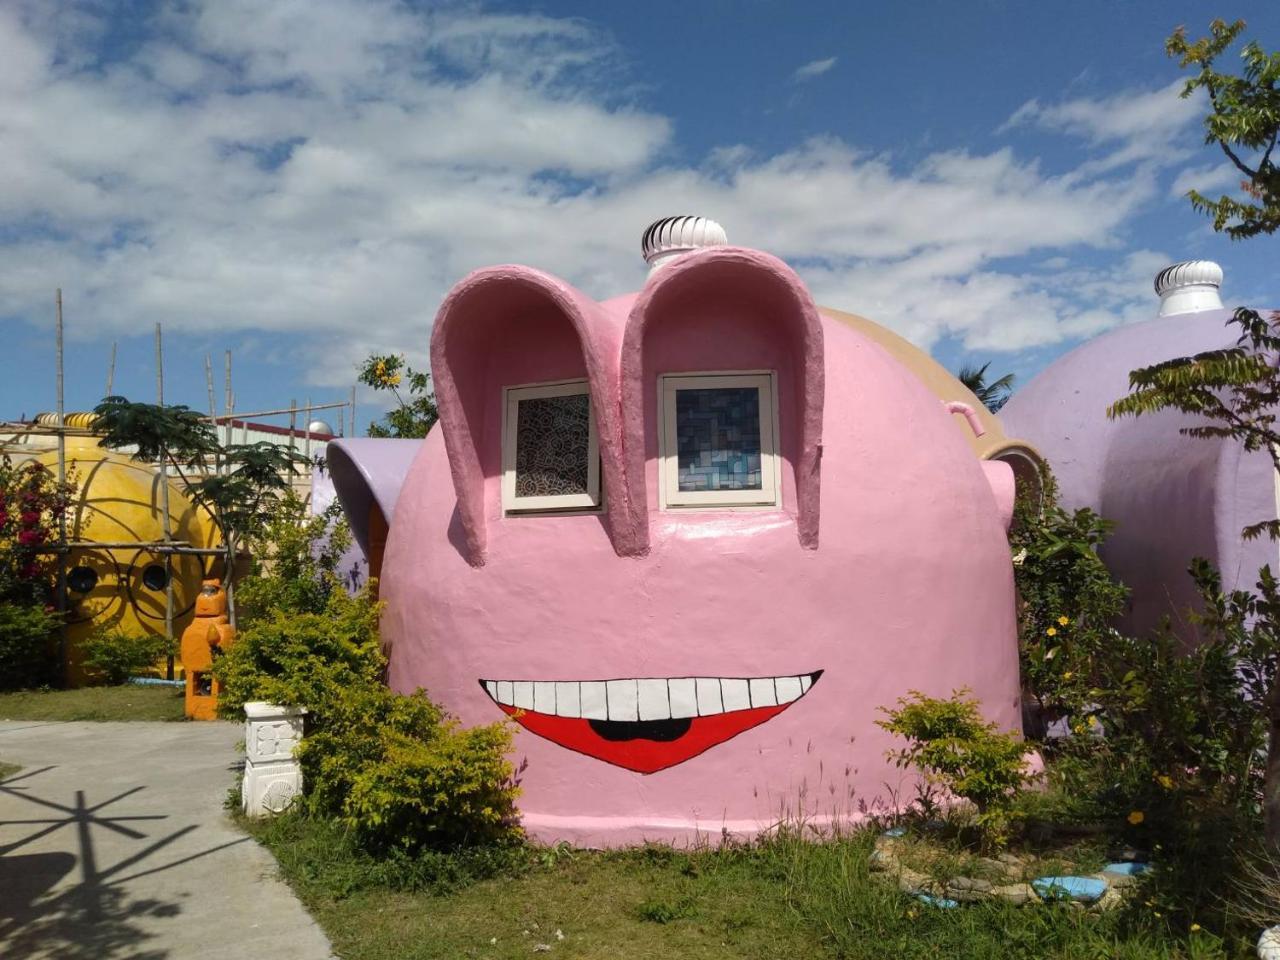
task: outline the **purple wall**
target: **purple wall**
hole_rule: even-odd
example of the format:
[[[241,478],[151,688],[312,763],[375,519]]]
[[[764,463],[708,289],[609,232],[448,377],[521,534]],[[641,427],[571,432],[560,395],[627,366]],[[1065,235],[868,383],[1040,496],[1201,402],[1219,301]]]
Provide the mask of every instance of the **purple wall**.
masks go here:
[[[1178,429],[1196,423],[1190,416],[1172,411],[1115,421],[1106,418],[1106,406],[1128,393],[1128,373],[1137,367],[1235,344],[1236,328],[1226,326],[1234,311],[1222,309],[1162,317],[1124,327],[1094,339],[1062,357],[1018,391],[999,414],[1008,432],[1029,440],[1045,456],[1059,481],[1064,508],[1091,507],[1119,525],[1102,554],[1114,574],[1134,591],[1122,627],[1139,633],[1151,629],[1170,613],[1186,627],[1184,613],[1196,596],[1186,569],[1193,556],[1204,556],[1220,567],[1226,587],[1252,587],[1263,563],[1277,567],[1275,546],[1265,541],[1243,542],[1239,532],[1245,524],[1276,517],[1276,492],[1270,458],[1265,452],[1246,453],[1236,441],[1185,437]]]

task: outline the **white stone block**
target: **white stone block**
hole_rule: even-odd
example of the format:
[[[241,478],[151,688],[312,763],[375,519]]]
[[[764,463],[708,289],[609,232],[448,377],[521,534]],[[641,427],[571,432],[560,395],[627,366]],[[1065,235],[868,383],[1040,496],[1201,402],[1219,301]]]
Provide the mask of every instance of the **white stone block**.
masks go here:
[[[293,753],[302,737],[304,710],[260,702],[251,702],[244,705],[246,717],[245,732],[246,763],[242,789],[242,810],[250,817],[273,815],[284,811],[300,796],[302,789],[301,769]]]
[[[286,811],[301,795],[302,785],[301,771],[296,762],[254,766],[246,765],[242,788],[242,805],[246,816],[257,817],[274,815]]]

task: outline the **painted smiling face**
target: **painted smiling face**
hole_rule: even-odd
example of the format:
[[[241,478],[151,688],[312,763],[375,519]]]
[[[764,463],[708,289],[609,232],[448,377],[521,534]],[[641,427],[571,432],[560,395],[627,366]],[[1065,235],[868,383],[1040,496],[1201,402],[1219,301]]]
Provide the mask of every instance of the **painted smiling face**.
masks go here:
[[[722,248],[692,255],[659,272],[640,295],[597,304],[554,278],[522,267],[483,271],[458,284],[436,319],[432,356],[443,427],[429,434],[399,496],[383,566],[384,638],[390,645],[390,680],[398,690],[424,687],[467,724],[510,715],[518,725],[524,825],[540,838],[606,844],[763,828],[784,808],[812,817],[845,817],[887,802],[902,776],[886,765],[887,735],[874,725],[878,710],[913,688],[940,695],[968,685],[998,722],[1016,727],[1017,703],[1011,568],[999,510],[983,470],[939,403],[905,368],[855,332],[821,318],[797,277],[778,260],[755,251]]]

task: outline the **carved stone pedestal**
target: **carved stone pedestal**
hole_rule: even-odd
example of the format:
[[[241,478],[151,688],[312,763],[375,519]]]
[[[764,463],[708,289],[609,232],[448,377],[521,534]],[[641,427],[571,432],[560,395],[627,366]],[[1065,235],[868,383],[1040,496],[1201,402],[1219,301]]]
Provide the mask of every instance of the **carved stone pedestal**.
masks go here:
[[[246,763],[242,785],[242,810],[251,818],[283,813],[302,792],[302,776],[300,766],[292,754],[303,736],[303,709],[260,702],[244,703],[246,717],[245,732]]]

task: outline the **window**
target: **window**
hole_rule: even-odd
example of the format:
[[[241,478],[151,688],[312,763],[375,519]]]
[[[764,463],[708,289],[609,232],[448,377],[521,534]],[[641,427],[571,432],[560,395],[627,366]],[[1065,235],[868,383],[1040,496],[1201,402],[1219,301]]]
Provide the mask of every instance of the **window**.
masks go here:
[[[780,502],[779,468],[774,373],[689,374],[663,375],[659,383],[660,465],[660,487],[663,507],[720,506],[777,506]]]
[[[502,499],[504,510],[511,512],[594,508],[600,505],[599,458],[595,426],[586,381],[571,381],[509,388],[505,390],[505,408],[503,442]]]

